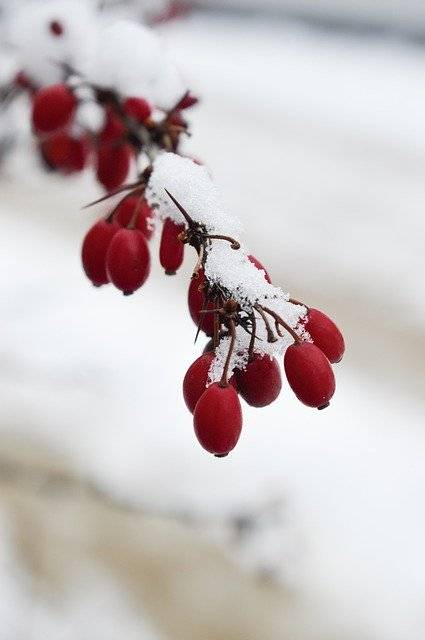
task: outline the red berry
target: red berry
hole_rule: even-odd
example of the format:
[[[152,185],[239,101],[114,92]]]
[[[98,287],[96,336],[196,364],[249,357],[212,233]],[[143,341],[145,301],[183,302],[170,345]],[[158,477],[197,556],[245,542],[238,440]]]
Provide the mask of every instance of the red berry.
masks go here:
[[[345,349],[344,339],[340,331],[333,321],[325,313],[313,308],[309,308],[304,326],[310,335],[314,343],[326,356],[331,363],[339,362],[342,359]]]
[[[95,286],[100,286],[108,283],[109,279],[106,270],[106,254],[112,239],[119,230],[119,226],[115,223],[110,223],[103,219],[99,221],[89,230],[84,239],[82,247],[82,262],[85,273]]]
[[[205,353],[195,360],[186,372],[183,382],[183,394],[186,405],[190,412],[193,413],[198,400],[207,388],[208,376],[212,361],[214,360],[215,355],[213,351],[205,352]],[[237,390],[237,385],[235,377],[233,376],[229,379],[229,383]]]
[[[194,426],[196,435],[203,448],[217,456],[227,455],[236,445],[240,435],[242,426],[242,414],[240,402],[237,393],[232,385],[221,387],[218,383],[214,383],[206,389],[196,404],[194,415]]]
[[[214,358],[214,352],[209,352],[202,355],[194,361],[186,372],[183,382],[183,394],[186,405],[190,412],[193,413],[198,400],[207,388],[208,374],[211,364]]]
[[[52,167],[60,170],[65,173],[79,172],[84,168],[87,162],[90,150],[88,141],[85,137],[75,138],[64,132],[54,134],[42,143],[41,150],[45,160]]]
[[[150,227],[149,221],[152,216],[152,211],[145,199],[141,196],[128,196],[120,202],[115,212],[115,219],[121,227],[127,227],[135,215],[135,228],[141,231],[149,241],[154,230]]]
[[[49,27],[50,32],[57,37],[61,36],[64,32],[64,29],[63,24],[56,20],[54,20],[50,22]]]
[[[150,104],[143,98],[134,97],[130,97],[125,100],[123,104],[123,108],[127,115],[133,118],[137,121],[141,123],[145,121],[150,117],[152,110]]]
[[[117,145],[111,144],[101,146],[98,150],[97,159],[97,180],[109,191],[113,191],[122,185],[126,180],[130,167],[132,152],[132,148],[127,144],[121,144]]]
[[[252,255],[249,255],[248,258],[257,268],[259,270],[260,270],[264,271],[264,275],[266,280],[269,284],[271,284],[271,280],[269,275],[266,269],[256,257]]]
[[[110,143],[121,139],[125,136],[126,132],[126,128],[122,121],[111,107],[107,107],[105,115],[105,122],[102,130],[99,135],[99,139],[101,144]]]
[[[253,407],[263,407],[269,405],[279,396],[282,384],[280,370],[277,360],[266,355],[262,356],[258,354],[254,354],[254,358],[247,365],[245,370],[237,369],[235,372],[238,390],[246,402]]]
[[[164,221],[160,244],[160,262],[167,275],[174,275],[181,265],[183,261],[184,253],[184,244],[179,240],[178,236],[185,228],[185,224],[177,224],[168,218]]]
[[[32,120],[34,128],[37,132],[44,133],[50,133],[66,126],[72,119],[76,106],[77,102],[72,92],[65,85],[59,84],[46,87],[39,90],[34,97],[32,115]]]
[[[208,310],[214,308],[214,303],[210,300],[206,305],[205,302],[204,288],[205,282],[205,277],[202,269],[200,269],[198,273],[198,277],[191,280],[188,292],[188,303],[190,314],[195,324],[201,327],[208,337],[214,335],[214,313],[201,314],[202,309]]]
[[[21,70],[21,71],[17,72],[14,79],[14,84],[18,86],[23,89],[32,89],[33,87],[31,80],[28,77],[25,73],[25,72]]]
[[[287,348],[284,358],[284,365],[285,371],[289,384],[297,397],[300,401],[310,407],[325,408],[328,404],[334,393],[335,389],[335,378],[330,364],[328,360],[321,350],[315,345],[308,342],[302,343],[294,343]]]
[[[130,295],[144,284],[150,272],[150,254],[146,239],[141,231],[121,228],[114,236],[109,246],[106,257],[106,268],[108,276],[111,282],[126,295]]]

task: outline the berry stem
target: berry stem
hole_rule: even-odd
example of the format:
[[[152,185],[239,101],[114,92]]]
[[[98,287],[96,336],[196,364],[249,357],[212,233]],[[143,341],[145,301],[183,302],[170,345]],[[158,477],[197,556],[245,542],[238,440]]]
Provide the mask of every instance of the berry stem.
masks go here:
[[[306,304],[293,298],[289,298],[289,302],[295,305],[301,306],[305,306],[307,309],[308,311],[309,307]]]
[[[219,239],[227,241],[231,244],[231,248],[235,250],[241,249],[240,248],[240,243],[234,239],[229,236],[216,234],[210,235],[206,234],[205,237],[207,239]]]
[[[248,362],[252,361],[253,359],[254,348],[256,336],[256,320],[254,311],[252,311],[251,316],[251,337],[248,350]]]
[[[228,352],[226,360],[221,379],[218,386],[225,388],[228,386],[228,378],[230,363],[235,343],[236,338],[235,323],[233,318],[229,318],[227,323],[231,338]]]
[[[277,313],[267,307],[263,307],[263,310],[276,320],[275,321],[283,327],[294,339],[295,343],[301,344],[302,342],[301,338],[298,335],[293,328],[288,325]]]
[[[220,335],[219,337],[220,329],[220,324],[219,313],[216,311],[214,315],[214,330],[213,341],[214,349],[218,347],[220,340]],[[216,306],[218,301],[216,296],[214,301],[214,305]]]
[[[272,343],[277,341],[278,339],[274,334],[271,328],[270,324],[266,315],[264,312],[263,307],[257,304],[254,308],[256,309],[261,316],[264,322],[266,328],[267,334],[267,339],[269,343]]]

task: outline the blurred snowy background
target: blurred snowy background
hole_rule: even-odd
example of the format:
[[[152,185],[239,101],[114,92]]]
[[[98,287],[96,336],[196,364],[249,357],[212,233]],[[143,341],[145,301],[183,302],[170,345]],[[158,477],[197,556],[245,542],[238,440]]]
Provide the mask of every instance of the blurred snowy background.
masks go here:
[[[425,31],[423,3],[394,1],[356,4],[356,31],[345,28],[355,3],[270,1],[240,2],[208,2],[208,11],[198,10],[158,28],[193,91],[202,97],[202,104],[191,115],[193,135],[186,150],[208,163],[230,206],[244,221],[247,242],[278,284],[333,316],[346,334],[347,354],[337,371],[338,391],[329,409],[320,413],[301,406],[286,388],[274,406],[258,411],[244,407],[245,429],[237,450],[225,460],[213,459],[196,444],[181,393],[182,376],[203,345],[193,346],[194,329],[186,309],[185,295],[192,259],[175,278],[165,278],[158,268],[141,291],[128,299],[109,288],[94,290],[81,273],[79,250],[84,232],[101,211],[81,212],[80,206],[100,193],[90,175],[65,179],[43,174],[31,150],[24,105],[0,115],[2,136],[18,128],[18,144],[1,167],[0,496],[0,640],[44,639],[296,640],[325,639],[422,640],[425,632],[425,399],[424,199],[425,195],[425,48],[405,37],[407,23]],[[147,3],[112,3],[111,13],[142,15]],[[14,65],[14,54],[3,36],[1,75]],[[306,12],[308,21],[294,19],[294,5]],[[13,2],[2,2],[2,27]],[[327,18],[327,26],[315,24],[319,9]],[[383,29],[359,31],[359,22]]]

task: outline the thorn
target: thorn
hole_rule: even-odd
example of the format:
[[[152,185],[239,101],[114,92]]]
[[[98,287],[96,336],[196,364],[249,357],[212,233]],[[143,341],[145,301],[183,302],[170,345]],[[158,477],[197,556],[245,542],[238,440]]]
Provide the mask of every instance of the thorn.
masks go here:
[[[169,191],[165,188],[165,191],[172,201],[182,214],[189,226],[194,226],[194,221],[183,207]]]

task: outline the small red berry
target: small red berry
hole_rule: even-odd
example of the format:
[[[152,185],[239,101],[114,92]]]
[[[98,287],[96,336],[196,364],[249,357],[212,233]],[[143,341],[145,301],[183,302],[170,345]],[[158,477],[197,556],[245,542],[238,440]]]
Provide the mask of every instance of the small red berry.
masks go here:
[[[76,138],[65,132],[59,132],[46,139],[41,145],[41,150],[45,160],[51,167],[59,170],[65,173],[81,172],[87,163],[90,151],[89,143],[86,137]]]
[[[134,217],[135,228],[141,231],[148,240],[151,238],[153,231],[149,223],[152,216],[152,211],[145,199],[141,196],[128,196],[120,202],[115,212],[115,219],[121,227],[127,227]]]
[[[126,128],[122,121],[116,113],[112,108],[113,107],[107,106],[105,114],[105,122],[103,127],[99,135],[99,140],[101,144],[110,143],[121,139],[125,136],[126,132]]]
[[[183,382],[183,396],[187,407],[192,414],[198,401],[207,387],[208,375],[210,367],[214,358],[214,352],[209,352],[202,355],[194,361],[186,372]]]
[[[72,119],[77,103],[76,98],[66,85],[61,84],[46,87],[39,90],[34,96],[32,112],[32,120],[34,128],[37,132],[44,133],[50,133],[66,126]]]
[[[95,286],[100,286],[108,283],[109,279],[106,270],[106,254],[112,239],[120,228],[116,223],[107,221],[103,219],[95,224],[87,233],[83,241],[82,250],[82,262],[85,273]]]
[[[342,359],[345,349],[344,339],[340,331],[333,321],[325,313],[313,308],[309,308],[304,326],[310,335],[314,343],[326,356],[331,363],[337,363]]]
[[[277,360],[266,355],[254,354],[253,360],[248,363],[245,369],[236,369],[235,374],[239,393],[250,406],[257,407],[263,407],[269,405],[279,396],[282,385],[280,370]]]
[[[269,284],[271,284],[271,280],[269,275],[266,269],[256,257],[252,255],[249,255],[248,258],[257,268],[258,270],[262,270],[264,272],[264,276],[266,280]]]
[[[184,255],[184,245],[178,237],[185,229],[185,224],[177,224],[168,218],[164,221],[160,244],[160,262],[167,275],[174,275],[182,264]]]
[[[57,37],[58,37],[62,36],[64,32],[64,28],[62,23],[56,20],[54,20],[49,23],[49,29],[52,34]]]
[[[150,104],[143,98],[134,97],[130,97],[125,100],[123,104],[123,108],[126,114],[134,119],[138,122],[142,123],[148,119],[151,115],[152,111]]]
[[[190,314],[195,324],[201,327],[208,337],[214,335],[214,313],[209,313],[204,314],[200,311],[214,309],[214,303],[210,300],[206,305],[204,292],[205,278],[203,270],[200,268],[197,278],[192,278],[189,286],[188,295],[188,303]]]
[[[22,71],[17,72],[14,79],[14,84],[18,86],[23,89],[29,89],[27,90],[33,89],[33,86],[31,81],[24,71],[20,70]]]
[[[215,355],[213,351],[206,352],[195,360],[186,372],[183,382],[183,394],[186,406],[192,414],[199,399],[206,389],[207,387],[209,370],[214,359]],[[229,383],[237,390],[237,385],[235,377],[233,376],[229,379]]]
[[[100,146],[97,153],[97,179],[103,185],[107,191],[113,191],[121,186],[125,181],[129,172],[132,154],[132,148],[127,144],[121,144],[117,145],[111,144]]]
[[[150,254],[146,239],[142,232],[136,229],[129,229],[121,228],[114,236],[109,246],[106,257],[106,268],[108,276],[111,282],[126,295],[130,295],[144,284],[150,272]]]
[[[206,389],[196,404],[194,415],[194,426],[196,435],[203,448],[217,456],[225,456],[236,446],[242,427],[242,412],[240,402],[236,391],[232,385],[221,387],[218,383],[214,383]]]
[[[335,378],[330,364],[328,360],[321,350],[315,345],[309,342],[302,343],[294,343],[287,348],[284,358],[284,365],[286,376],[290,386],[299,400],[308,406],[321,409],[327,406],[335,391]]]

